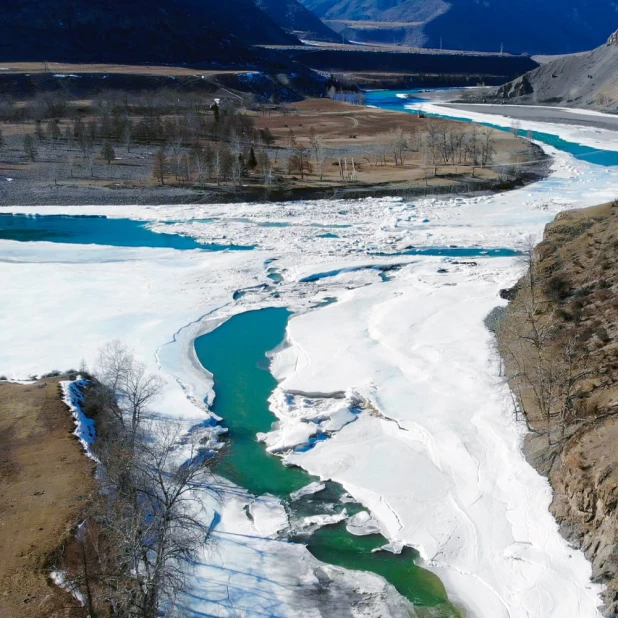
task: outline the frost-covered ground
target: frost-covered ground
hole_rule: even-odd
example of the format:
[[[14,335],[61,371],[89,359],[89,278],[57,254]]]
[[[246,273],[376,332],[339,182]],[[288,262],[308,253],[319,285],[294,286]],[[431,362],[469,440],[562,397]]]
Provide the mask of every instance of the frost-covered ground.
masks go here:
[[[95,214],[148,220],[156,231],[189,234],[203,240],[258,245],[257,251],[220,253],[0,241],[0,373],[14,378],[93,363],[99,345],[117,336],[167,379],[165,395],[156,408],[159,417],[198,423],[209,418],[201,400],[212,398],[211,380],[199,365],[191,347],[195,338],[237,312],[267,306],[288,306],[296,312],[288,327],[288,346],[274,354],[273,371],[280,382],[271,405],[282,421],[278,432],[262,436],[265,446],[323,478],[334,478],[367,507],[394,547],[416,546],[428,566],[445,581],[450,597],[464,603],[471,616],[494,618],[597,618],[598,588],[589,583],[590,569],[582,554],[567,547],[549,514],[550,486],[526,464],[519,449],[523,429],[514,422],[511,400],[497,376],[497,367],[483,318],[500,300],[497,292],[515,281],[519,272],[514,258],[445,258],[396,254],[410,247],[520,248],[530,233],[538,239],[544,226],[559,210],[604,202],[616,197],[618,171],[578,161],[554,150],[554,171],[546,181],[506,194],[466,199],[324,201],[296,203],[143,207],[93,207],[5,208],[7,212]],[[185,601],[197,616],[398,616],[407,606],[379,578],[319,565],[303,547],[275,540],[277,530],[288,525],[278,502],[266,499],[256,502],[241,489],[227,486],[205,515],[216,520],[216,543],[195,571],[191,595]],[[311,438],[303,422],[316,416],[328,438],[305,452],[287,452]],[[347,393],[347,399],[328,400],[318,394]],[[335,297],[339,302],[315,309],[316,303]],[[356,528],[375,523],[354,521]],[[325,589],[333,590],[326,604]]]

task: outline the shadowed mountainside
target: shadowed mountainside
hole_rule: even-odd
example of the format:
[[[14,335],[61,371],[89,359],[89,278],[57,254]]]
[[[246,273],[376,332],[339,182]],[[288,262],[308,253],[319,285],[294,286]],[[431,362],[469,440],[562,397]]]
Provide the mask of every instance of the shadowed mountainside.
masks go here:
[[[259,61],[264,52],[248,49],[252,44],[298,44],[298,38],[285,32],[251,0],[229,0],[223,3],[212,0],[133,0],[127,3],[116,0],[17,0],[0,5],[0,61],[132,62],[189,63],[228,64]]]
[[[256,0],[256,4],[263,11],[278,25],[283,29],[304,39],[329,42],[341,42],[341,36],[332,30],[319,19],[315,14],[305,7],[297,0]]]

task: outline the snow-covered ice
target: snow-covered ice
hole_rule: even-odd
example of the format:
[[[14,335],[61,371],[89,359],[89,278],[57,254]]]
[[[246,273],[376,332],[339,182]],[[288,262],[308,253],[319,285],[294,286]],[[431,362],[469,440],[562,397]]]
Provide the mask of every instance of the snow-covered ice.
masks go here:
[[[317,482],[313,482],[290,494],[290,499],[293,501],[299,500],[301,498],[308,495],[312,495],[320,492],[327,488],[324,483]]]
[[[81,444],[87,456],[95,461],[99,461],[92,449],[92,445],[96,438],[96,430],[94,420],[86,416],[83,411],[81,406],[83,398],[81,390],[88,383],[80,375],[74,380],[66,380],[60,381],[63,397],[63,401],[67,406],[73,415],[76,427],[74,433]]]
[[[348,519],[346,525],[347,531],[356,536],[362,536],[382,533],[381,532],[381,528],[379,522],[371,516],[371,514],[365,511],[361,511]]]

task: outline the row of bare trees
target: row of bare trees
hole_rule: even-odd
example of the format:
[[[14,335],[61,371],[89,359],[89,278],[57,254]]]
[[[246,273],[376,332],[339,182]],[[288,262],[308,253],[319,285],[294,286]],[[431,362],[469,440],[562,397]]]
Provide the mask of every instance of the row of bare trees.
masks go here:
[[[77,572],[69,574],[85,596],[89,618],[108,616],[123,618],[155,618],[174,605],[185,588],[187,569],[209,537],[209,528],[200,517],[203,507],[200,496],[207,490],[209,456],[197,437],[189,435],[178,426],[152,419],[151,407],[160,394],[163,384],[159,377],[148,373],[145,366],[136,360],[131,352],[117,340],[101,348],[95,375],[85,390],[84,411],[96,420],[97,436],[93,449],[100,462],[97,474],[100,489],[87,510],[87,517],[77,533],[82,555]]]
[[[180,115],[170,116],[152,115],[134,118],[127,114],[102,112],[102,114],[84,118],[80,115],[72,119],[67,119],[61,124],[60,119],[54,118],[44,122],[40,120],[34,120],[34,135],[39,143],[47,142],[53,147],[63,142],[67,144],[78,143],[83,150],[85,144],[104,141],[108,141],[125,145],[128,152],[134,143],[169,143],[180,140],[186,144],[199,139],[227,142],[231,144],[249,142],[260,140],[272,144],[274,138],[268,130],[256,131],[252,117],[239,112],[236,108],[230,108],[223,112],[219,111],[220,105],[214,105],[210,111],[198,114],[194,111],[188,111]]]
[[[376,165],[386,165],[388,153],[392,155],[395,166],[404,166],[407,152],[413,152],[420,153],[421,164],[426,167],[432,167],[452,165],[468,165],[485,167],[492,164],[495,153],[495,131],[491,128],[480,128],[474,124],[467,128],[463,128],[451,123],[436,122],[430,119],[425,121],[423,129],[419,129],[406,133],[399,127],[390,131],[374,154]]]
[[[243,179],[251,173],[258,176],[263,184],[270,185],[273,180],[274,168],[272,159],[263,147],[256,148],[248,145],[241,146],[235,151],[225,144],[218,144],[195,142],[187,149],[181,141],[174,141],[169,149],[161,147],[155,153],[153,162],[152,175],[158,184],[165,185],[167,179],[173,176],[174,181],[202,185],[207,182],[221,184],[232,182],[235,187],[240,185]]]
[[[43,121],[53,119],[74,118],[83,114],[92,117],[117,117],[130,116],[135,117],[200,116],[211,112],[211,97],[202,93],[163,88],[139,91],[123,90],[106,90],[92,97],[92,103],[86,107],[82,101],[78,103],[64,91],[39,92],[27,101],[0,94],[0,121],[10,122]],[[220,116],[226,115],[232,110],[251,103],[251,96],[247,95],[245,100],[240,96],[220,101]]]
[[[541,283],[536,271],[537,267],[534,255],[534,241],[530,239],[520,261],[525,267],[525,273],[516,296],[498,330],[498,348],[506,367],[506,376],[516,399],[516,409],[521,412],[530,430],[546,433],[549,445],[562,440],[569,425],[582,419],[588,413],[582,407],[583,403],[577,396],[577,386],[581,381],[594,375],[596,369],[590,361],[590,351],[577,327],[577,323],[563,319],[556,307],[568,292],[568,284],[559,276],[551,277],[547,282]]]

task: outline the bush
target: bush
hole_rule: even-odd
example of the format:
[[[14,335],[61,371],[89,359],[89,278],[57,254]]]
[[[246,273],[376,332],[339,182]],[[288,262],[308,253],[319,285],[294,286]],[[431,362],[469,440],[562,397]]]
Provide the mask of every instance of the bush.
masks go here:
[[[569,296],[571,288],[571,283],[565,275],[558,273],[549,279],[546,285],[545,292],[549,298],[555,302],[561,302]]]
[[[602,327],[597,328],[595,332],[596,336],[600,339],[600,341],[604,343],[608,343],[611,339],[606,329],[607,328],[600,326]]]

